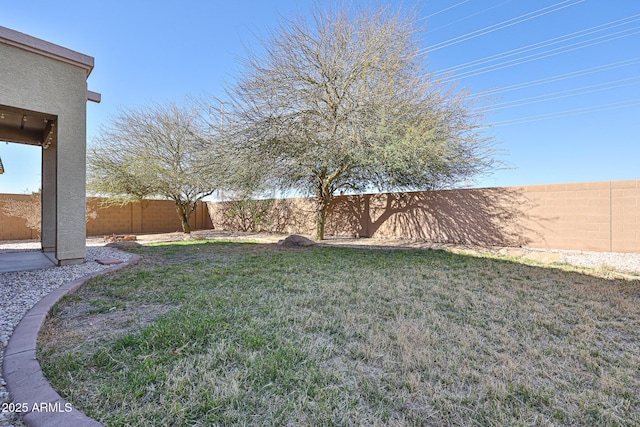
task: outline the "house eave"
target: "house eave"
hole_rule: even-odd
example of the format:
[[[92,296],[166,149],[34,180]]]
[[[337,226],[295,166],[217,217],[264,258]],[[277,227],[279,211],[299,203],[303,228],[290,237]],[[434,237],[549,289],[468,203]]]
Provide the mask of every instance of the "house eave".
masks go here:
[[[94,67],[94,58],[92,57],[52,43],[28,35],[2,26],[0,26],[0,43],[12,46],[66,63],[84,69],[88,78]]]

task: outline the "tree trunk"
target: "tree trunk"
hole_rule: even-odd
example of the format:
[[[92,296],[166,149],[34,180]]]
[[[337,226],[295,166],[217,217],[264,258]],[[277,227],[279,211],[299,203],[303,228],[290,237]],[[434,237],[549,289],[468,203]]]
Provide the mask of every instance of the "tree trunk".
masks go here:
[[[176,209],[181,220],[182,227],[184,234],[191,234],[191,227],[189,222],[191,215],[195,208],[195,204],[187,203],[182,204],[176,202]]]
[[[316,240],[324,240],[326,219],[328,208],[333,195],[330,190],[329,184],[324,175],[319,180],[317,191],[316,220]]]
[[[322,201],[318,204],[320,205],[317,211],[317,217],[316,222],[317,220],[316,240],[324,240],[324,236],[328,204]]]

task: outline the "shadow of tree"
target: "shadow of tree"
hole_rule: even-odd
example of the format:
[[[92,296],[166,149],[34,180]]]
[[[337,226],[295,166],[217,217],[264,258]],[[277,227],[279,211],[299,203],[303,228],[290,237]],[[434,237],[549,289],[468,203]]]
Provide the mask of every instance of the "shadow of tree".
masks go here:
[[[329,232],[338,235],[356,235],[360,237],[399,237],[443,243],[451,243],[487,245],[522,246],[531,241],[534,236],[541,238],[540,233],[534,230],[544,228],[544,219],[535,217],[530,213],[536,206],[518,188],[490,188],[443,191],[395,193],[343,196],[335,198],[330,208]]]

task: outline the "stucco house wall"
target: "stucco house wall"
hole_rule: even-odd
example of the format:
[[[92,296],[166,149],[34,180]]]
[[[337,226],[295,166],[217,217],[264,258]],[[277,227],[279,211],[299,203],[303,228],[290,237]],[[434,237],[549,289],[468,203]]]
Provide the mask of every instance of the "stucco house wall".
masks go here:
[[[87,77],[93,67],[93,58],[5,28],[0,26],[0,107],[5,106],[47,114],[55,118],[55,137],[51,145],[42,151],[42,186],[43,202],[42,247],[45,252],[54,252],[60,264],[83,262],[85,255],[85,197]]]

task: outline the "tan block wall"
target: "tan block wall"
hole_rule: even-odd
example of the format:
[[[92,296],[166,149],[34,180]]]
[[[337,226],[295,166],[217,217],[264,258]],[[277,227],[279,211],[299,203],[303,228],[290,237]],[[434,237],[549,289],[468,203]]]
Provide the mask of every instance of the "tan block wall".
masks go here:
[[[0,209],[0,240],[22,240],[35,239],[39,238],[39,233],[26,227],[26,223],[25,219],[8,216],[3,213],[2,209]],[[0,194],[0,206],[2,206],[4,200],[11,198],[20,201],[28,201],[30,197],[29,195],[12,195]]]
[[[364,204],[369,206],[369,216],[358,222],[367,227],[365,232],[359,232],[361,236],[404,238],[442,242],[489,245],[521,246],[527,244],[526,236],[529,231],[520,220],[524,217],[530,204],[519,191],[509,188],[491,188],[448,191],[418,192],[414,193],[365,196]]]
[[[618,182],[613,182],[611,190],[612,198],[612,205],[611,209],[612,221],[612,250],[616,252],[640,252],[639,248],[640,236],[640,181],[620,181]]]
[[[97,218],[88,220],[86,226],[86,232],[88,236],[115,234],[127,234],[131,233],[136,229],[135,224],[137,222],[134,213],[134,205],[139,208],[139,204],[129,204],[121,206],[100,207],[100,201],[97,199],[91,199],[86,201],[97,213]]]
[[[181,222],[176,211],[175,205],[172,201],[160,200],[147,200],[137,203],[131,203],[121,206],[100,207],[99,202],[94,199],[90,202],[97,206],[98,218],[87,221],[87,236],[95,236],[113,234],[129,234],[160,233],[182,231]],[[212,228],[205,204],[199,203],[192,215],[190,222],[193,230]]]
[[[181,231],[182,227],[173,202],[161,200],[145,201],[141,203],[130,203],[123,206],[118,205],[105,207],[99,198],[86,199],[89,209],[97,213],[97,218],[88,220],[86,224],[86,236],[98,236],[116,234],[131,234],[154,233]],[[38,233],[27,228],[23,219],[7,216],[0,212],[0,240],[13,240],[38,239]],[[193,229],[211,229],[212,225],[207,210],[206,204],[200,203],[193,214],[190,222]],[[0,194],[0,201],[10,198],[20,200],[25,200],[30,196],[9,194]]]
[[[583,250],[594,251],[612,251],[612,239],[611,230],[612,224],[611,211],[612,207],[611,190],[612,183],[606,182],[592,183],[523,187],[519,189],[532,204],[532,208],[522,220],[535,232],[528,235],[528,246],[533,247]],[[640,240],[636,249],[640,253]]]
[[[441,242],[487,245],[497,245],[596,251],[632,252],[640,253],[640,181],[603,182],[421,192],[377,194],[337,197],[331,205],[326,227],[326,234],[372,237],[403,238]],[[315,218],[313,201],[306,199],[286,199],[279,204],[276,214],[286,221],[277,231],[315,234]],[[225,229],[224,213],[218,203],[208,203],[209,213],[216,228]]]
[[[442,242],[598,251],[631,252],[640,254],[640,181],[603,182],[421,192],[376,194],[337,197],[331,205],[326,227],[326,234],[350,236],[401,238]],[[118,207],[98,208],[98,218],[87,222],[87,235],[127,234],[169,232],[182,230],[172,201],[147,201]],[[315,234],[315,207],[312,199],[295,198],[275,201],[272,208],[271,232]],[[193,229],[233,229],[234,225],[228,214],[228,204],[210,202],[199,205],[191,220]],[[0,213],[0,240],[37,238],[37,234],[27,229],[21,219],[7,217]],[[4,197],[27,198],[19,195],[0,195],[0,202]]]
[[[315,229],[315,206],[312,200],[303,198],[291,198],[285,199],[273,200],[270,210],[268,224],[261,224],[258,231],[266,231],[285,234],[296,233],[311,234]],[[241,222],[238,218],[233,216],[232,212],[233,206],[233,202],[207,202],[207,210],[208,222],[211,227],[222,230],[232,230],[245,231],[246,225]]]

